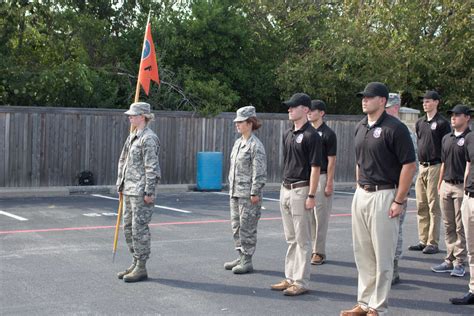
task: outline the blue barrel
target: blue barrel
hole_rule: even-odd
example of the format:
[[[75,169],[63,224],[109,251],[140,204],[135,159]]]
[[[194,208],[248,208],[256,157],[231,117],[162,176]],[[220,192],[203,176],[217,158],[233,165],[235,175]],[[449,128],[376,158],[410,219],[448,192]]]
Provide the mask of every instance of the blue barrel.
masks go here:
[[[201,191],[214,190],[222,190],[222,176],[223,156],[223,152],[197,152],[197,190]]]

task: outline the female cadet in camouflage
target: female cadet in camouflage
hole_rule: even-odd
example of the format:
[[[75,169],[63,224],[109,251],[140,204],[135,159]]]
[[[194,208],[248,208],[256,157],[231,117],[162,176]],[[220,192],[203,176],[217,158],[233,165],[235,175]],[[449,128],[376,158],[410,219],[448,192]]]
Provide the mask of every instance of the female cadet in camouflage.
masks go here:
[[[255,251],[257,236],[257,225],[260,218],[261,212],[262,189],[266,181],[266,155],[264,147],[260,140],[251,131],[256,130],[262,125],[256,117],[256,112],[254,106],[247,106],[237,110],[237,116],[234,120],[237,130],[242,136],[235,141],[230,157],[229,186],[230,204],[231,222],[235,247],[239,254],[239,258],[233,261],[224,263],[225,270],[231,270],[236,274],[248,273],[253,271],[252,261],[252,257]]]
[[[132,103],[129,110],[125,112],[128,117],[133,130],[130,134],[125,143],[119,160],[118,169],[117,190],[123,194],[124,208],[124,232],[127,245],[133,256],[133,263],[127,270],[118,273],[118,278],[128,282],[136,282],[147,279],[146,263],[150,253],[150,233],[148,225],[152,216],[154,204],[155,187],[161,176],[158,157],[160,145],[158,137],[147,125],[154,117],[150,110],[150,104],[142,102]]]

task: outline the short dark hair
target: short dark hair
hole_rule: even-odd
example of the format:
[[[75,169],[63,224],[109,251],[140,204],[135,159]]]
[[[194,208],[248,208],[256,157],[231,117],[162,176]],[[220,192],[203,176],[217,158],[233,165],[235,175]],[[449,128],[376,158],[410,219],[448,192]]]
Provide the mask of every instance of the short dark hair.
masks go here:
[[[262,125],[261,121],[259,120],[255,117],[251,117],[246,120],[246,122],[253,124],[252,125],[252,130],[256,130],[260,128]]]

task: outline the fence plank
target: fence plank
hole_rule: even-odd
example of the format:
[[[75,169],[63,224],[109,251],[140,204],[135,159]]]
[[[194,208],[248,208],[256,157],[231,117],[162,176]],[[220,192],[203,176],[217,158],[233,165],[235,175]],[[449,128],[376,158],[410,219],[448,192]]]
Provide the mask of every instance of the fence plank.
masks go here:
[[[8,153],[6,145],[7,141],[6,117],[8,115],[5,113],[0,113],[0,160],[5,161],[6,161]],[[0,165],[0,187],[2,187],[6,186],[6,174],[5,165],[1,164]]]
[[[129,131],[129,124],[122,110],[19,107],[0,106],[0,187],[15,186],[19,187],[32,186],[77,185],[77,175],[80,171],[91,170],[98,185],[115,184],[119,156]],[[156,120],[149,125],[157,134],[161,141],[160,156],[160,163],[162,170],[162,184],[181,183],[194,183],[196,174],[196,154],[200,151],[221,151],[223,155],[223,178],[226,183],[229,166],[230,152],[237,135],[233,121],[236,113],[223,113],[213,118],[203,117],[189,112],[155,111]],[[282,134],[290,125],[287,114],[258,113],[263,125],[256,133],[266,148],[268,160],[268,182],[279,182],[282,174]],[[338,147],[336,171],[336,181],[353,181],[355,160],[353,138],[354,128],[361,116],[336,116],[327,116],[327,124],[334,129],[338,137]]]

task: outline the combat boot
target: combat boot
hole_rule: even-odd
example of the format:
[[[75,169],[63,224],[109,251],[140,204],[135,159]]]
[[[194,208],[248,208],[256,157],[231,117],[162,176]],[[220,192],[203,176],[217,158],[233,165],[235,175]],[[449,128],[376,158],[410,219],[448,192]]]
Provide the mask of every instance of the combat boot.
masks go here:
[[[253,272],[252,257],[251,255],[243,255],[241,259],[239,264],[232,269],[232,272],[235,274],[243,274],[251,272]]]
[[[398,264],[398,260],[395,259],[394,262],[393,275],[391,285],[394,285],[400,283],[399,269]]]
[[[132,272],[128,274],[126,274],[123,278],[124,281],[129,283],[143,281],[141,280],[146,280],[148,277],[146,267],[146,260],[138,260],[136,265]]]
[[[132,262],[131,266],[124,271],[117,273],[118,279],[123,279],[123,277],[131,272],[132,272],[135,267],[137,263],[137,259],[135,258],[133,258],[133,262]]]
[[[226,262],[224,264],[224,268],[227,270],[231,270],[240,263],[241,260],[243,255],[242,254],[242,253],[239,249],[238,254],[239,252],[239,257],[235,260],[234,261]]]

